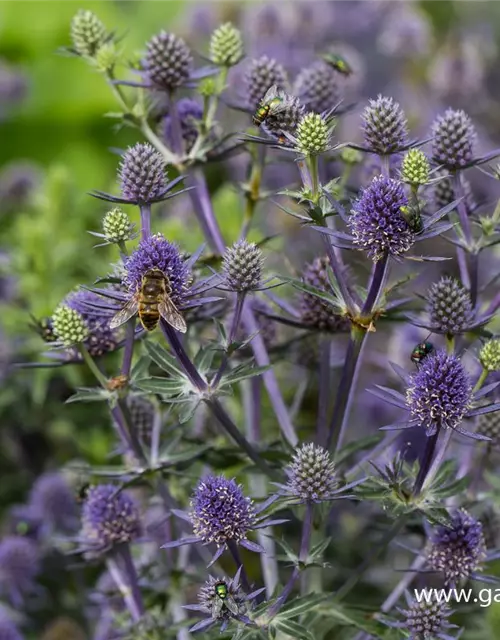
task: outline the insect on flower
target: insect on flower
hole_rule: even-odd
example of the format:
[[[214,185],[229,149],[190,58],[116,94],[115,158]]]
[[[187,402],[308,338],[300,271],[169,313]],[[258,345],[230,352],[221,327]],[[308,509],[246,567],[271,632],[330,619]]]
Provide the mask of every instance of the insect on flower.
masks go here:
[[[52,319],[48,317],[37,319],[32,316],[32,322],[30,326],[46,343],[57,342],[57,337],[54,332]]]
[[[254,124],[258,127],[271,115],[274,115],[286,109],[288,105],[286,98],[286,94],[275,85],[272,85],[265,94],[252,118]]]
[[[225,581],[221,580],[215,584],[214,589],[215,595],[218,597],[214,599],[212,610],[212,617],[216,618],[219,617],[225,606],[234,616],[238,616],[240,612],[236,602],[229,592],[228,587]]]
[[[348,76],[352,75],[353,71],[352,67],[349,64],[341,55],[333,53],[326,53],[321,56],[325,62],[337,71],[343,75]]]
[[[428,355],[434,351],[434,346],[429,342],[425,341],[416,345],[411,354],[410,358],[413,363],[418,366]]]
[[[153,331],[158,324],[160,317],[179,332],[185,333],[187,329],[186,322],[170,297],[172,291],[169,279],[161,270],[155,268],[149,270],[143,275],[141,284],[137,291],[121,310],[113,318],[110,324],[111,328],[116,328],[126,322],[137,313],[141,323],[146,331]]]
[[[107,388],[110,391],[115,391],[125,388],[128,383],[128,376],[123,374],[114,377],[109,380],[108,379]]]
[[[400,209],[402,216],[407,223],[409,227],[414,234],[420,234],[423,230],[423,222],[420,211],[418,203],[411,203],[406,206],[402,206]]]

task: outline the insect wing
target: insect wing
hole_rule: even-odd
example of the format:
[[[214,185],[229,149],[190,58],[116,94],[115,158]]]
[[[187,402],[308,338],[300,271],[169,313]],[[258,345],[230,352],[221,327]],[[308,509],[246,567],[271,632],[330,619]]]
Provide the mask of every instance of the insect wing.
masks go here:
[[[227,596],[225,600],[223,601],[225,606],[230,612],[232,614],[235,616],[239,616],[239,611],[238,606],[234,599],[230,596]]]
[[[120,326],[126,322],[135,315],[137,314],[138,310],[138,296],[136,293],[125,305],[121,310],[117,312],[115,316],[111,319],[110,326],[111,329],[115,329]]]
[[[278,85],[272,85],[266,92],[260,103],[262,107],[263,106],[271,101],[275,98],[279,96],[279,90],[277,86]]]
[[[159,303],[158,308],[160,315],[166,322],[179,332],[184,333],[187,331],[187,325],[182,315],[168,296],[164,296],[166,297]]]
[[[213,618],[218,618],[222,611],[224,606],[224,601],[217,597],[213,602],[212,608],[212,612],[211,613]]]

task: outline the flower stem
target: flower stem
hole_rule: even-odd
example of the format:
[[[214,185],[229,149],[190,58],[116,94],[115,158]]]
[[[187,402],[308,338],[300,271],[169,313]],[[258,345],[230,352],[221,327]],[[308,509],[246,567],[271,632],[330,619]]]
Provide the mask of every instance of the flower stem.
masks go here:
[[[173,92],[170,92],[168,98],[168,114],[171,120],[172,144],[173,150],[176,155],[182,157],[184,152],[184,141],[182,137],[182,130],[176,101],[175,101]]]
[[[439,427],[432,436],[427,437],[426,445],[425,448],[413,490],[413,497],[418,497],[420,494],[427,477],[429,473],[436,449],[441,429]]]
[[[205,177],[200,169],[193,168],[189,173],[187,182],[189,186],[193,186],[189,193],[194,209],[203,232],[213,251],[221,255],[224,253],[226,246],[217,222],[213,209]]]
[[[316,438],[317,442],[321,443],[325,442],[328,436],[327,427],[328,414],[329,410],[330,386],[330,367],[331,341],[330,337],[321,333],[318,339],[319,355],[318,380],[319,389],[318,398],[318,404],[316,428]]]
[[[202,378],[197,369],[187,354],[178,337],[177,331],[161,318],[160,327],[162,332],[169,344],[174,354],[183,368],[190,381],[198,391],[205,391],[208,386],[206,381]]]
[[[126,332],[125,341],[122,364],[120,373],[128,378],[130,375],[131,368],[135,341],[135,329],[136,321],[135,317],[128,321],[126,328]]]
[[[130,551],[127,545],[123,545],[115,550],[107,559],[107,563],[108,569],[116,585],[122,596],[134,622],[139,621],[144,614],[144,608],[141,595],[138,586],[137,575],[130,555]],[[125,551],[124,547],[128,548]]]
[[[457,250],[461,257],[463,274],[461,275],[463,281],[466,277],[467,282],[463,282],[464,286],[469,286],[471,299],[474,305],[477,298],[478,286],[478,266],[477,262],[478,256],[471,254],[473,238],[471,225],[468,213],[464,187],[461,177],[461,171],[454,172],[452,180],[453,191],[456,199],[461,199],[457,206],[457,210],[461,229],[468,248],[467,253],[459,246]]]
[[[315,205],[317,205],[319,201],[320,191],[319,174],[318,157],[317,155],[313,155],[307,157],[307,163],[309,170],[311,178],[311,198]]]
[[[151,236],[151,206],[148,204],[144,204],[140,206],[141,231],[141,239],[145,240]]]
[[[236,301],[227,343],[227,348],[222,358],[222,360],[218,370],[215,375],[211,383],[211,388],[216,388],[218,385],[227,366],[229,358],[228,350],[235,340],[239,326],[245,297],[245,292],[238,292],[236,295]]]
[[[267,150],[264,146],[258,146],[258,149],[252,148],[252,161],[248,189],[245,195],[246,201],[246,205],[244,218],[242,228],[240,235],[240,239],[245,239],[249,233],[251,224],[254,216],[257,203],[260,197],[260,189],[264,164]]]
[[[100,370],[92,357],[89,353],[84,344],[81,342],[78,346],[79,353],[81,354],[83,360],[87,366],[101,386],[105,389],[107,388],[107,379],[104,375]]]
[[[388,267],[388,253],[385,253],[384,256],[375,263],[375,268],[373,272],[370,284],[368,289],[368,293],[361,312],[361,316],[369,316],[372,312],[373,308],[376,303],[381,291],[387,275]]]
[[[251,588],[245,568],[237,545],[234,540],[230,540],[227,544],[230,552],[235,562],[237,571],[241,566],[241,577],[243,586],[246,592],[250,594]]]
[[[487,377],[489,372],[487,370],[483,368],[479,377],[473,389],[473,393],[476,393],[483,385],[486,380]]]
[[[380,157],[379,155],[380,163],[381,173],[384,177],[389,178],[390,178],[390,156],[388,155],[381,155]]]

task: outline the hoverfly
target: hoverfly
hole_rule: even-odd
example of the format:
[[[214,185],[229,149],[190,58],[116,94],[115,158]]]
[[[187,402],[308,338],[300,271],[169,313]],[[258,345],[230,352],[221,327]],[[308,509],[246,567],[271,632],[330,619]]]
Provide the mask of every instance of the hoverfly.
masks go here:
[[[263,122],[271,115],[277,114],[287,108],[287,95],[276,85],[272,85],[261,100],[257,109],[252,118],[252,120],[255,126],[260,127]]]
[[[353,73],[353,69],[345,59],[341,55],[333,53],[326,53],[321,56],[325,62],[333,68],[338,72],[348,77]]]
[[[90,486],[91,486],[90,482],[83,482],[76,488],[75,493],[75,498],[78,504],[82,503],[86,500]]]
[[[423,231],[423,222],[418,203],[413,203],[406,206],[400,207],[401,214],[410,229],[413,233],[418,234]]]
[[[52,318],[48,317],[37,319],[31,316],[32,320],[30,327],[47,343],[57,342],[57,337],[54,333],[53,328]]]
[[[142,279],[141,285],[126,305],[111,319],[110,328],[115,329],[137,314],[143,327],[147,332],[155,329],[161,317],[176,330],[183,333],[187,332],[187,326],[183,317],[170,298],[171,286],[168,278],[160,269],[154,268],[145,273]]]
[[[416,345],[411,354],[410,358],[413,363],[418,366],[428,355],[434,351],[434,346],[429,342],[425,341]]]
[[[214,585],[215,598],[212,609],[212,617],[219,617],[225,606],[229,612],[235,616],[239,616],[239,609],[237,604],[229,593],[227,585],[225,581],[221,580]]]

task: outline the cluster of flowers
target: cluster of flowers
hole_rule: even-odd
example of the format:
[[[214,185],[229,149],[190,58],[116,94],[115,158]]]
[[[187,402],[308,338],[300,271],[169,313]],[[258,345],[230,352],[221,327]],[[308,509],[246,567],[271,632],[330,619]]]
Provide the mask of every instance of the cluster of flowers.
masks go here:
[[[267,54],[245,62],[241,32],[229,22],[214,30],[209,44],[209,66],[195,71],[192,53],[183,38],[163,31],[151,38],[135,70],[139,80],[116,80],[115,68],[121,57],[118,40],[92,12],[80,11],[71,22],[72,53],[92,64],[111,83],[123,111],[120,117],[147,138],[123,152],[118,170],[119,196],[96,190],[91,195],[112,204],[96,237],[119,250],[121,263],[101,286],[72,291],[38,329],[61,364],[85,363],[100,386],[78,390],[73,400],[98,400],[107,403],[125,466],[114,471],[115,483],[91,485],[83,491],[80,507],[61,474],[46,474],[37,481],[28,504],[12,512],[13,533],[0,542],[0,583],[14,608],[29,601],[50,536],[56,531],[89,563],[102,561],[121,603],[110,617],[110,596],[100,600],[98,638],[154,637],[142,625],[154,624],[147,605],[157,583],[170,592],[160,625],[177,623],[185,633],[186,609],[205,614],[190,630],[205,630],[212,626],[248,628],[262,638],[277,632],[311,638],[309,630],[291,619],[311,610],[321,619],[321,601],[302,596],[294,609],[286,604],[304,571],[325,570],[331,502],[381,500],[396,536],[412,521],[425,540],[418,552],[418,567],[437,574],[444,585],[455,586],[468,579],[495,579],[481,574],[486,562],[498,557],[482,519],[463,509],[459,491],[465,486],[445,460],[455,434],[486,443],[488,456],[500,437],[494,374],[500,370],[500,341],[489,330],[500,302],[499,295],[485,308],[479,266],[481,253],[497,243],[498,214],[479,216],[470,200],[464,170],[485,165],[500,153],[476,154],[474,125],[465,111],[448,108],[431,124],[429,140],[411,140],[405,112],[394,99],[381,95],[369,101],[361,115],[362,142],[334,143],[334,130],[343,114],[343,97],[356,66],[337,52],[327,52],[290,79],[284,66]],[[417,429],[423,449],[415,468],[402,462],[404,445],[389,434],[361,458],[365,444],[345,446],[365,344],[389,323],[403,319],[437,337],[441,348],[425,339],[407,349],[410,369],[393,364],[405,390],[375,385],[372,394],[405,415],[383,430]],[[281,191],[278,207],[312,229],[324,252],[305,266],[299,278],[265,278],[264,245],[247,240],[257,206],[267,206],[264,172],[271,154],[296,161],[301,186]],[[301,443],[293,425],[306,388],[297,394],[298,410],[292,412],[283,398],[273,359],[280,354],[279,329],[297,332],[283,345],[290,351],[297,334],[319,339],[320,353],[306,354],[318,369],[317,427]],[[215,214],[202,167],[234,157],[244,148],[250,150],[249,180],[241,185],[247,208],[239,239],[227,247]],[[417,243],[443,237],[456,247],[460,280],[446,273],[430,284],[421,313],[415,312],[414,296],[395,298],[400,282],[388,284],[394,266],[440,262],[442,258],[417,254]],[[398,618],[388,616],[402,591],[399,584],[375,617],[415,640],[456,637],[449,606],[409,602]],[[156,206],[185,193],[213,255],[189,254],[154,229]],[[253,132],[224,133],[215,117],[233,67],[245,63],[244,89],[230,106],[245,113]],[[186,445],[189,439],[161,409],[165,404],[178,421],[207,438],[213,424],[237,446],[235,453],[199,445],[194,453]],[[265,385],[281,442],[272,446],[261,430],[261,384]],[[273,535],[273,530],[297,515],[301,514],[300,550]],[[228,393],[241,394],[249,427],[245,436],[232,416]],[[376,175],[355,189],[346,183],[353,167],[365,178],[364,156],[376,161]],[[333,383],[333,341],[348,341],[338,385]],[[281,589],[275,543],[281,544],[294,569]],[[349,251],[361,253],[372,267],[367,287],[358,284],[363,272],[354,261],[347,263]],[[196,605],[185,605],[178,591],[203,575]],[[256,589],[251,584],[259,574],[247,561],[242,549],[261,555],[264,586]],[[108,378],[106,353],[123,350],[120,374]],[[371,563],[365,561],[336,595],[349,593]],[[486,482],[481,472],[469,486],[471,506],[479,509],[478,486]],[[233,578],[222,574],[219,564],[227,551],[235,563]],[[140,222],[139,234],[121,205],[137,206]],[[247,489],[233,478],[251,462]],[[289,283],[299,294],[277,296],[273,288]],[[186,468],[204,470],[193,491]],[[462,464],[461,476],[473,472],[474,454]],[[204,104],[177,94],[196,89]],[[380,637],[374,627],[365,624],[362,638]],[[478,355],[468,362],[461,352],[472,345]],[[165,549],[166,573],[161,573],[158,548]],[[188,487],[191,495],[188,509],[180,508]],[[179,548],[193,544],[197,560]],[[223,475],[207,471],[207,465],[224,468]],[[384,486],[369,490],[378,475]],[[393,452],[397,461],[381,469]],[[270,516],[285,509],[287,519]],[[258,492],[262,501],[247,496]]]

